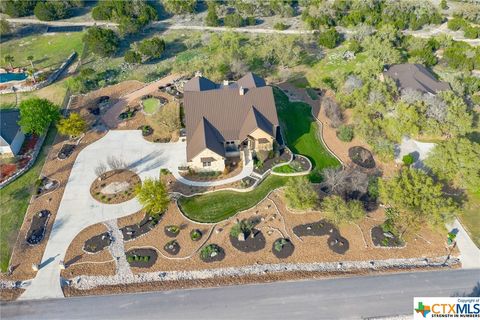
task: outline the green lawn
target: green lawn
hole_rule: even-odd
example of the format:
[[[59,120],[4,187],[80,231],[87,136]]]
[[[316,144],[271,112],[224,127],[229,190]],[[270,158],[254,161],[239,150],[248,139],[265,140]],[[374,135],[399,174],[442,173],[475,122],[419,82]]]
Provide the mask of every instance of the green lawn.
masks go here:
[[[274,88],[275,101],[277,106],[277,112],[282,128],[286,135],[286,141],[289,148],[295,153],[303,155],[308,157],[312,163],[314,169],[314,173],[311,177],[311,181],[318,182],[319,180],[318,174],[323,168],[330,167],[335,167],[340,165],[339,161],[326,149],[319,137],[320,134],[318,124],[311,114],[311,108],[308,104],[301,102],[290,102],[287,96],[279,88]]]
[[[459,219],[460,219],[462,224],[467,230],[475,244],[480,248],[480,190],[474,193],[469,191],[468,195],[468,203],[466,203],[464,210],[458,214]]]
[[[160,100],[156,98],[149,98],[142,101],[144,111],[149,114],[153,114],[157,112],[160,106]]]
[[[57,67],[66,60],[67,57],[75,50],[80,56],[83,46],[82,40],[83,32],[74,32],[72,33],[57,33],[28,36],[18,39],[13,39],[2,43],[2,49],[0,52],[0,67],[10,66],[4,60],[5,55],[10,55],[14,57],[13,67],[21,66],[24,67],[29,67],[30,63],[26,58],[32,54],[35,68]]]
[[[294,173],[298,171],[289,164],[286,164],[281,166],[273,168],[273,172],[280,173]]]
[[[34,183],[38,179],[50,147],[54,140],[56,133],[56,129],[53,125],[48,133],[39,155],[33,167],[13,182],[4,188],[0,190],[0,206],[2,209],[0,215],[0,268],[3,273],[7,270],[12,248],[16,240],[17,234],[23,222],[28,205]]]
[[[202,222],[208,222],[212,223],[224,220],[232,216],[238,212],[252,207],[265,197],[269,192],[284,185],[289,178],[285,177],[271,175],[265,179],[262,183],[253,190],[249,192],[221,191],[214,192],[188,198],[183,196],[178,202],[182,210],[187,217],[195,221]]]

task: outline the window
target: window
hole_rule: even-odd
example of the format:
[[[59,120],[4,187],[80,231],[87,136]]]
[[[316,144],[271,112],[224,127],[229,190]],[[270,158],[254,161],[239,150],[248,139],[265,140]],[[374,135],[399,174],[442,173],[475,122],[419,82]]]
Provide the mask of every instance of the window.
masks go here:
[[[203,167],[210,167],[211,166],[211,162],[203,162]]]

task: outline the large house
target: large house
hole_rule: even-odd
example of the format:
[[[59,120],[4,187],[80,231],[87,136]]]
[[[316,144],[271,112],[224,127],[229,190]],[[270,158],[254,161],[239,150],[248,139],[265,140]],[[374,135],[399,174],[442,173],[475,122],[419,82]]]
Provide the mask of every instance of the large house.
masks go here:
[[[13,156],[17,155],[20,150],[25,138],[24,134],[22,132],[18,123],[20,116],[18,110],[0,110],[0,156]]]
[[[196,171],[223,171],[227,162],[237,159],[241,160],[245,163],[251,160],[253,153],[272,150],[276,139],[280,140],[280,131],[272,88],[266,85],[265,80],[252,73],[247,73],[244,77],[232,83],[217,84],[201,76],[197,76],[189,80],[184,86],[184,100],[185,122],[187,134],[187,147],[186,151],[188,167]]]
[[[388,70],[384,72],[384,76],[388,76],[396,82],[399,89],[411,89],[419,91],[423,93],[436,94],[441,91],[451,90],[449,83],[437,80],[433,74],[426,68],[422,65],[418,64],[410,64],[406,63],[404,64],[398,64],[390,66]]]

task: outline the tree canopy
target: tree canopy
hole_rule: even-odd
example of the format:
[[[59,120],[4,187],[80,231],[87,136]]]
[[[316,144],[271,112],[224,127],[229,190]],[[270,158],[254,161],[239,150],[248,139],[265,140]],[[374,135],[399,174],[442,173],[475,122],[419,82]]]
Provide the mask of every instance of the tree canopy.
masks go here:
[[[463,137],[460,137],[444,141],[436,145],[424,163],[441,179],[451,180],[455,185],[473,190],[480,190],[480,144]]]
[[[138,200],[142,205],[147,212],[151,214],[158,214],[164,212],[167,208],[169,204],[169,197],[167,188],[164,182],[160,180],[156,180],[148,178],[143,181],[141,185],[137,186],[136,191],[136,195]]]
[[[84,41],[89,48],[93,52],[102,56],[111,56],[115,54],[119,46],[119,39],[115,32],[109,29],[102,28],[98,27],[90,27],[87,31],[83,38]]]
[[[289,179],[286,185],[285,191],[285,195],[288,205],[292,208],[296,209],[305,210],[314,208],[317,204],[319,199],[317,193],[314,189],[312,185],[305,176]]]
[[[331,195],[324,198],[322,204],[322,210],[325,214],[327,219],[328,220],[337,225],[347,222],[354,222],[360,219],[365,216],[365,212],[362,201],[357,200],[345,201],[342,197],[335,195]]]
[[[68,117],[62,118],[57,124],[58,131],[63,135],[67,135],[73,137],[78,137],[87,130],[87,123],[84,118],[83,118],[77,113],[71,113]]]
[[[162,53],[164,52],[166,46],[165,42],[162,38],[158,37],[152,37],[154,38],[144,40],[139,43],[138,45],[138,49],[140,53],[149,58],[160,58]]]
[[[24,133],[43,134],[51,123],[57,121],[60,116],[59,107],[46,99],[34,98],[29,98],[31,99],[24,100],[19,104],[20,116],[19,124]]]
[[[407,167],[392,178],[380,180],[379,185],[380,200],[388,207],[393,208],[399,212],[399,216],[405,221],[411,221],[407,223],[407,228],[412,227],[417,224],[424,224],[436,226],[442,225],[453,218],[454,212],[457,208],[452,199],[445,195],[442,190],[442,184],[434,181],[431,177],[422,171]]]
[[[196,0],[161,0],[162,3],[166,11],[172,14],[178,15],[181,14],[185,14],[194,13],[197,2]]]
[[[98,1],[98,5],[92,9],[92,17],[96,20],[110,20],[119,23],[119,29],[121,34],[129,34],[138,32],[152,21],[156,20],[158,17],[156,9],[146,1],[142,0],[125,1],[107,0]]]

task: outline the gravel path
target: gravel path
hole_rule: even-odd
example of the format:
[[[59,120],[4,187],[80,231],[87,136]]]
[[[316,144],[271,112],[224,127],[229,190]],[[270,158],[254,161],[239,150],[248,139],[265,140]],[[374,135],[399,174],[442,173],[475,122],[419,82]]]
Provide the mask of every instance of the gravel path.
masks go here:
[[[375,269],[398,268],[432,267],[449,266],[458,264],[459,260],[455,258],[449,259],[443,256],[441,257],[427,259],[423,258],[403,259],[394,259],[371,261],[354,261],[294,264],[290,263],[268,264],[262,264],[240,267],[222,268],[202,270],[184,271],[153,272],[137,274],[127,277],[120,277],[118,274],[114,276],[81,276],[73,278],[72,285],[75,289],[86,290],[105,285],[121,285],[136,283],[141,283],[155,281],[167,281],[190,280],[208,279],[220,277],[240,277],[250,275],[259,275],[271,273],[294,271],[317,272],[346,271]]]
[[[109,249],[112,256],[116,262],[116,276],[122,279],[130,279],[133,274],[130,268],[130,266],[126,259],[123,237],[123,235],[118,226],[116,218],[105,222],[104,223],[111,233],[114,239],[114,240],[110,246]]]

